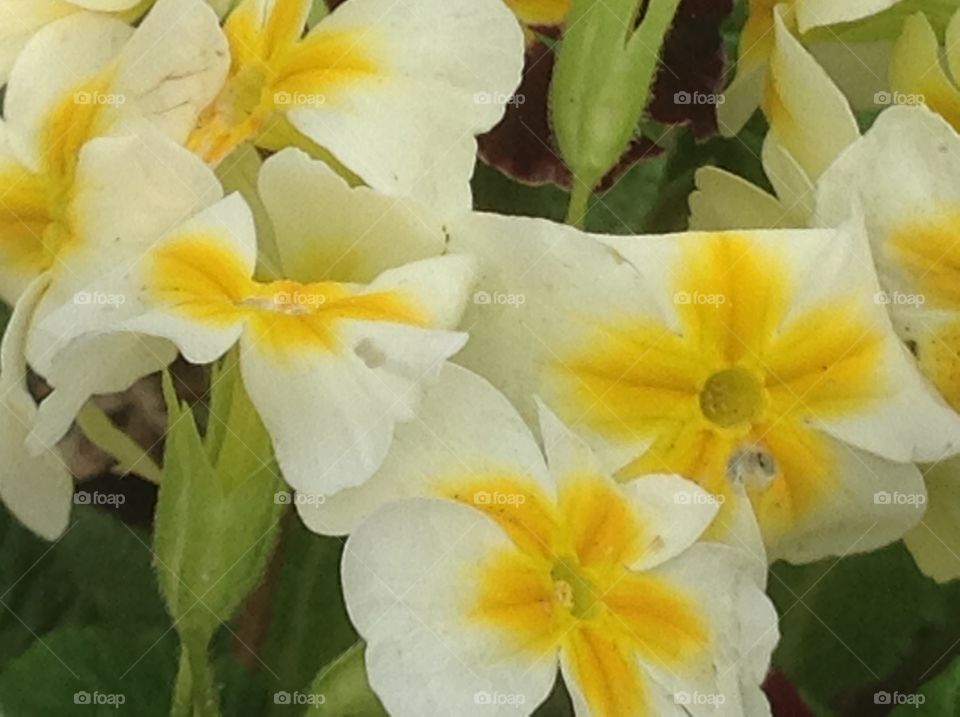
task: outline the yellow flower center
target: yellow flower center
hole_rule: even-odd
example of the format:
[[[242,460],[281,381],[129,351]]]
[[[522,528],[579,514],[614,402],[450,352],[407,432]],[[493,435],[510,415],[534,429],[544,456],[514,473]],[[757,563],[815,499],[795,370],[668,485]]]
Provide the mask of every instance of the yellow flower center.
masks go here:
[[[718,372],[709,377],[699,395],[699,404],[704,416],[710,421],[720,427],[728,427],[751,422],[760,415],[764,402],[764,389],[759,377],[754,373],[745,369],[736,367]]]
[[[573,617],[579,619],[588,619],[595,616],[599,608],[596,588],[575,568],[576,560],[572,558],[565,558],[557,561],[551,572],[551,578],[553,582],[553,595],[557,603],[561,605]]]

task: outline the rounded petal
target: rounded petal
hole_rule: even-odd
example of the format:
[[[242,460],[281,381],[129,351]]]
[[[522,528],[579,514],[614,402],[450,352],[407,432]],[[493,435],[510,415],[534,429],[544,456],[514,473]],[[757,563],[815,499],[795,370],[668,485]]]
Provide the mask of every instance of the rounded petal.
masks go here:
[[[482,513],[451,501],[410,499],[386,505],[361,524],[347,541],[342,568],[342,582],[348,613],[367,645],[366,662],[370,684],[390,714],[405,717],[448,714],[479,717],[491,714],[491,705],[496,705],[496,715],[529,715],[549,693],[556,676],[557,662],[552,654],[520,649],[505,635],[471,613],[482,587],[475,577],[479,568],[503,555],[516,551],[504,532]]]
[[[11,147],[25,165],[37,172],[59,155],[76,151],[94,128],[104,131],[109,128],[94,122],[95,117],[110,113],[116,106],[92,102],[91,91],[108,94],[108,81],[104,78],[89,88],[85,85],[98,76],[119,53],[134,31],[126,24],[112,17],[85,13],[76,13],[45,27],[27,44],[12,69],[4,103],[4,115],[8,124]],[[86,135],[78,139],[75,135],[81,126]],[[72,130],[68,143],[62,140],[68,129]]]
[[[960,89],[956,83],[957,78],[950,79],[941,62],[941,47],[935,31],[924,13],[917,13],[905,20],[902,32],[893,49],[890,65],[890,86],[893,91],[906,96],[914,103],[920,102],[941,115],[956,128],[960,129]]]
[[[774,10],[776,44],[771,57],[765,101],[765,110],[771,126],[769,140],[780,144],[799,164],[810,179],[815,181],[840,153],[846,147],[860,136],[858,125],[846,99],[824,70],[802,45],[784,23],[779,10]]]
[[[715,167],[703,167],[695,173],[696,190],[689,196],[690,216],[690,229],[700,231],[723,231],[739,229],[769,229],[800,225],[792,223],[790,213],[778,199],[757,186],[738,176]]]
[[[387,196],[366,187],[352,188],[327,165],[295,149],[287,149],[268,159],[261,170],[259,188],[276,233],[276,239],[284,276],[301,281],[331,280],[367,283],[389,268],[441,254],[446,242],[444,227],[427,208],[413,201]]]
[[[920,523],[904,536],[904,541],[921,571],[938,582],[946,582],[960,578],[960,458],[947,461],[923,468],[928,494],[928,506]]]
[[[415,419],[396,428],[393,444],[381,468],[364,484],[327,496],[324,501],[297,501],[299,514],[310,529],[322,534],[345,534],[351,532],[362,520],[388,502],[405,497],[447,497],[458,490],[454,485],[459,481],[469,485],[486,476],[509,476],[532,480],[548,497],[554,493],[539,446],[519,415],[502,394],[481,377],[453,364],[446,364],[436,383],[426,389]]]
[[[77,11],[77,6],[63,0],[0,0],[0,84],[6,84],[15,61],[31,37],[44,26]]]
[[[500,0],[426,0],[416,3],[397,3],[392,0],[362,0],[344,4],[312,30],[307,41],[332,33],[356,33],[356,44],[372,57],[373,73],[335,89],[321,106],[291,109],[288,114],[291,123],[309,138],[324,147],[375,190],[394,195],[414,196],[446,217],[471,209],[470,181],[475,163],[476,136],[491,129],[501,119],[507,101],[520,81],[524,42],[520,25]],[[299,83],[278,86],[277,90],[310,93],[318,90]]]
[[[875,550],[899,539],[921,520],[927,500],[927,494],[920,471],[915,465],[891,462],[823,436],[830,459],[831,469],[830,487],[821,504],[807,513],[807,517],[796,521],[787,532],[777,537],[765,536],[771,560],[784,559],[794,563],[810,562],[834,555],[848,555]]]
[[[11,513],[30,529],[47,540],[56,540],[68,526],[73,494],[72,476],[55,448],[48,448],[35,457],[27,451],[26,440],[36,413],[36,407],[26,387],[27,368],[24,353],[27,332],[34,311],[49,282],[49,275],[40,275],[27,289],[16,305],[0,346],[0,449],[4,458],[0,465],[0,497]]]

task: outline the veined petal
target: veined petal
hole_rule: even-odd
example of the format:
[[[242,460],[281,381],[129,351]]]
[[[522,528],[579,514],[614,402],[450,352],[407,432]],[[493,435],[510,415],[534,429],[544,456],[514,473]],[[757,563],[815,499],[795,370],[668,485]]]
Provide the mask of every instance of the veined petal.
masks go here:
[[[469,285],[470,267],[463,257],[450,256],[424,260],[386,273],[362,291],[322,304],[314,316],[256,313],[248,322],[241,347],[241,366],[246,387],[274,441],[278,461],[289,484],[305,493],[328,494],[363,483],[382,465],[397,423],[412,420],[423,386],[437,377],[445,360],[462,348],[467,335],[447,330],[457,323]]]
[[[960,460],[953,459],[922,468],[928,492],[928,506],[920,523],[904,536],[904,541],[921,571],[938,582],[946,582],[960,578],[960,484],[957,480]]]
[[[381,468],[364,484],[326,496],[324,501],[297,500],[298,511],[309,528],[321,534],[348,534],[365,518],[387,502],[405,497],[445,497],[457,500],[485,512],[505,524],[515,514],[521,528],[535,536],[533,541],[549,546],[553,544],[552,514],[534,515],[532,509],[544,513],[535,503],[553,505],[554,487],[535,439],[510,403],[484,379],[456,365],[446,364],[435,384],[427,387],[415,419],[397,426],[391,450]]]
[[[26,387],[27,368],[24,353],[27,332],[32,315],[50,280],[49,275],[43,274],[33,281],[18,301],[0,346],[0,445],[4,458],[0,467],[0,498],[11,512],[26,526],[45,539],[54,540],[64,532],[68,524],[73,494],[73,480],[63,461],[53,447],[34,457],[27,452],[26,440],[37,409]]]
[[[941,63],[939,42],[935,32],[925,14],[917,13],[905,21],[902,33],[894,48],[890,68],[890,86],[895,92],[918,97],[920,101],[942,116],[956,128],[960,128],[960,89],[957,84],[960,78],[954,77],[952,81]]]
[[[815,181],[844,148],[859,137],[859,128],[846,99],[823,69],[794,36],[784,23],[781,13],[775,10],[774,15],[776,41],[771,57],[764,106],[770,125],[770,140],[779,143],[795,158],[811,180]]]
[[[427,208],[411,200],[387,196],[365,187],[352,188],[326,164],[295,149],[287,149],[265,161],[259,180],[260,192],[273,225],[284,276],[304,283],[328,280],[366,283],[390,268],[441,254],[445,248],[446,238],[443,226]]]
[[[226,78],[230,61],[227,41],[220,28],[218,16],[204,0],[158,0],[117,57],[117,73],[109,91],[126,98],[120,108],[123,119],[144,118],[180,144],[184,141],[197,123],[200,112],[213,100]]]
[[[557,674],[556,646],[549,642],[557,623],[544,599],[550,600],[549,585],[538,584],[532,573],[523,573],[519,564],[523,557],[496,523],[477,511],[451,501],[409,499],[386,506],[362,523],[347,541],[342,570],[343,589],[351,619],[367,643],[366,665],[371,685],[391,714],[401,717],[447,714],[481,717],[490,713],[490,704],[497,704],[497,714],[525,716],[548,695]],[[491,584],[485,579],[510,568],[509,580]],[[436,676],[416,689],[409,688],[425,674]]]

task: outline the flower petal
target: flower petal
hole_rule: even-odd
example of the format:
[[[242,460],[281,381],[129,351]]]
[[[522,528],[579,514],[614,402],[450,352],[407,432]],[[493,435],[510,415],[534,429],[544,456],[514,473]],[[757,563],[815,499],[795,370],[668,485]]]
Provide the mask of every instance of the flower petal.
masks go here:
[[[796,7],[797,23],[802,34],[813,28],[854,21],[880,13],[896,5],[902,0],[846,0],[841,3],[830,0],[797,0]]]
[[[444,228],[428,209],[413,201],[388,196],[365,187],[352,188],[327,165],[295,149],[286,149],[265,162],[259,178],[260,192],[273,224],[284,277],[304,282],[327,280],[367,283],[391,267],[438,255],[444,251],[446,240]]]
[[[42,27],[76,11],[78,8],[60,0],[0,0],[0,55],[0,84],[6,84],[11,70],[18,56],[31,37]]]
[[[783,204],[775,197],[743,178],[715,167],[704,167],[697,170],[695,175],[696,189],[689,197],[690,213],[690,229],[700,231],[724,231],[740,229],[767,229],[799,226]]]
[[[358,43],[374,52],[378,81],[359,80],[340,89],[321,106],[291,109],[288,114],[291,123],[305,135],[327,149],[371,187],[386,194],[413,196],[442,214],[454,214],[470,209],[470,182],[476,155],[475,136],[492,128],[503,115],[505,104],[520,80],[524,42],[519,24],[502,2],[491,0],[426,0],[415,5],[384,0],[361,0],[344,4],[311,31],[306,43],[327,33],[354,32]],[[319,91],[306,80],[280,90],[309,93]],[[462,58],[451,64],[449,57]]]
[[[956,128],[960,128],[960,89],[948,75],[941,62],[941,48],[936,34],[925,14],[918,13],[905,20],[902,33],[894,46],[890,67],[890,86],[893,91],[916,98],[942,116]]]
[[[325,497],[323,501],[297,500],[298,510],[306,525],[320,534],[347,534],[365,518],[387,502],[404,497],[456,497],[468,489],[481,492],[458,499],[479,509],[492,505],[496,498],[491,491],[495,484],[517,481],[533,483],[533,492],[542,492],[551,503],[554,492],[540,449],[531,433],[510,403],[484,379],[456,365],[446,364],[436,383],[426,389],[415,419],[397,427],[393,443],[384,464],[366,483]]]
[[[522,609],[536,592],[536,586],[519,580],[492,585],[483,584],[504,561],[521,555],[498,526],[480,512],[451,501],[410,499],[386,505],[361,524],[347,541],[342,568],[342,584],[350,617],[367,644],[366,663],[370,683],[390,714],[405,717],[448,714],[479,717],[490,714],[493,704],[497,715],[527,715],[548,695],[557,674],[556,650],[515,643],[527,632],[536,633],[532,623],[551,628],[543,619]],[[511,599],[517,618],[526,617],[516,636],[500,625],[514,626],[502,608],[495,622],[483,609],[484,589],[499,591],[504,600]],[[423,675],[434,676],[424,683]]]
[[[960,485],[957,473],[960,468],[960,460],[954,459],[923,468],[927,487],[929,504],[921,522],[904,536],[904,541],[922,572],[938,582],[946,582],[960,578]]]
[[[0,465],[0,497],[13,515],[34,532],[48,540],[56,540],[68,526],[73,494],[73,479],[54,447],[34,456],[29,455],[25,443],[36,412],[36,407],[26,387],[27,368],[24,353],[27,332],[32,315],[51,277],[45,273],[32,282],[16,305],[0,346],[0,363],[2,367],[0,378],[0,449],[4,458]]]
[[[441,329],[457,324],[471,269],[463,257],[448,256],[425,260],[388,272],[369,286],[368,293],[393,292],[400,296],[426,297],[415,303],[432,312],[423,327],[396,322],[389,319],[341,319],[331,330],[332,346],[284,346],[292,339],[286,332],[274,334],[267,324],[246,331],[241,341],[241,366],[245,385],[272,438],[283,475],[293,487],[308,494],[325,495],[364,483],[381,466],[391,442],[396,423],[412,420],[424,384],[436,379],[446,359],[463,347],[467,335]]]

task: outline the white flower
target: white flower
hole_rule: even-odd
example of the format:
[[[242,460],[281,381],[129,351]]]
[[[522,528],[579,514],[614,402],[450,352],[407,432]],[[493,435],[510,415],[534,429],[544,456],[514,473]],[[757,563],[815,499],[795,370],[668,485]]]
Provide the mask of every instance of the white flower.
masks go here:
[[[652,472],[672,472],[691,478],[726,501],[714,529],[716,537],[736,536],[743,519],[738,509],[752,506],[772,558],[807,561],[834,554],[868,550],[896,540],[922,517],[923,479],[912,461],[939,459],[960,449],[960,421],[923,380],[890,324],[862,230],[852,222],[838,230],[766,231],[618,238],[589,236],[548,222],[484,215],[456,223],[451,229],[453,249],[476,254],[481,264],[480,290],[522,293],[527,299],[520,307],[473,306],[464,318],[472,339],[457,361],[490,378],[531,416],[530,395],[541,394],[565,421],[589,439],[618,478],[626,480]],[[874,498],[881,490],[916,495],[916,500],[883,504]]]
[[[366,662],[370,683],[388,711],[398,717],[430,715],[529,715],[548,696],[560,669],[578,715],[679,714],[688,695],[717,706],[716,715],[770,715],[769,707],[760,690],[777,637],[776,615],[755,577],[756,566],[746,555],[723,545],[696,543],[718,509],[715,500],[693,484],[673,476],[655,476],[620,485],[603,472],[588,449],[544,408],[540,419],[547,460],[511,405],[485,381],[461,368],[448,366],[427,398],[420,421],[405,426],[380,474],[373,480],[379,497],[430,494],[444,498],[410,498],[386,503],[362,521],[347,541],[342,571],[346,608],[366,644]],[[339,522],[342,518],[335,509],[327,514]]]
[[[141,259],[87,285],[83,291],[126,297],[118,307],[94,303],[65,305],[42,325],[66,347],[75,338],[96,342],[123,332],[166,338],[175,343],[191,363],[210,363],[238,343],[243,382],[271,437],[284,478],[299,491],[326,494],[364,482],[383,460],[396,423],[412,419],[421,386],[438,372],[445,359],[461,348],[467,336],[455,332],[472,278],[471,262],[464,256],[445,256],[443,226],[428,223],[429,212],[416,204],[392,199],[364,187],[352,189],[324,164],[292,148],[267,160],[260,174],[260,193],[273,224],[284,278],[271,281],[255,279],[256,244],[252,214],[239,195],[233,195],[160,238]],[[48,443],[59,434],[40,424],[37,437]]]

